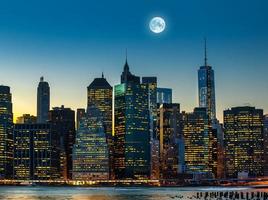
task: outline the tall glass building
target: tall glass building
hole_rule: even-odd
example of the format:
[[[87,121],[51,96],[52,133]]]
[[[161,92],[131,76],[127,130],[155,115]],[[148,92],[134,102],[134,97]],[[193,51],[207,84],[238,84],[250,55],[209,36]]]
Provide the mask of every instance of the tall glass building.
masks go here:
[[[13,122],[12,103],[12,99],[10,91],[10,88],[7,86],[0,85],[0,179],[8,179],[12,178],[13,168],[13,163],[12,165],[13,159]]]
[[[41,76],[40,81],[37,90],[37,122],[40,123],[47,123],[48,119],[48,114],[50,107],[50,90],[48,82],[44,81],[44,78],[42,77]]]
[[[60,149],[60,153],[61,173],[61,178],[65,180],[70,180],[72,177],[72,153],[73,147],[75,140],[75,112],[69,108],[65,108],[63,105],[60,107],[55,107],[51,110],[49,112],[49,122],[52,126],[53,130],[58,136],[60,139],[59,147]]]
[[[81,119],[80,126],[77,132],[75,145],[73,151],[73,180],[109,180],[109,150],[108,146],[101,116],[100,111],[95,107],[88,108],[89,113],[88,116]]]
[[[216,111],[215,92],[215,88],[214,71],[211,66],[209,66],[207,62],[206,47],[206,42],[205,45],[205,62],[203,67],[202,65],[198,71],[198,82],[199,102],[199,107],[203,107],[208,109],[207,110],[209,116],[211,120],[215,120],[216,118]]]
[[[224,137],[225,141],[226,163],[226,174],[227,178],[237,178],[242,173],[247,173],[249,177],[257,177],[263,175],[264,160],[263,127],[263,109],[256,109],[253,107],[243,106],[245,107],[234,107],[230,109],[224,111]]]
[[[115,86],[115,101],[114,105],[115,127],[115,173],[116,179],[148,179],[150,175],[150,123],[148,99],[148,86],[145,84],[140,84],[140,78],[130,73],[128,63],[126,62],[121,78],[121,84]]]
[[[52,129],[50,124],[15,124],[14,129],[13,138],[14,136],[14,179],[21,180],[59,180],[60,176],[60,158],[59,139]]]
[[[87,108],[87,112],[90,116],[90,110],[93,106],[99,110],[99,118],[102,122],[104,129],[105,134],[109,149],[109,155],[110,161],[109,159],[110,178],[112,179],[114,178],[113,165],[113,149],[112,116],[113,87],[108,83],[102,72],[102,77],[100,78],[95,78],[90,84],[87,88],[87,95],[88,99]]]
[[[179,163],[181,167],[184,164],[184,158],[180,157],[179,150],[183,150],[178,145],[184,145],[178,143],[179,139],[182,139],[181,124],[180,104],[167,104],[165,103],[160,105],[158,117],[159,128],[158,131],[158,135],[160,143],[160,156],[161,178],[164,179],[173,179],[177,178],[179,173],[182,173],[181,169],[179,169]]]
[[[159,141],[157,137],[157,77],[142,77],[142,83],[146,85],[147,85],[148,91],[148,100],[150,119],[150,136],[151,154],[151,179],[158,179],[159,177]]]
[[[264,176],[268,176],[268,114],[264,115],[263,126],[264,124],[264,158],[265,162],[264,167]]]
[[[157,103],[159,104],[168,103],[172,103],[172,89],[168,88],[157,88]]]
[[[195,108],[193,113],[182,113],[183,123],[183,133],[185,144],[185,156],[186,172],[196,174],[203,174],[207,177],[212,175],[211,158],[212,144],[210,139],[212,136],[212,129],[209,117],[206,108]]]

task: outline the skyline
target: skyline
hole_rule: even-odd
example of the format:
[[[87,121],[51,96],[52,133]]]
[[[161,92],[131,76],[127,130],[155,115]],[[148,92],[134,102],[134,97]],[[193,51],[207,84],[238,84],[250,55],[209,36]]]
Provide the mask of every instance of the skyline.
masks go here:
[[[268,110],[268,94],[266,90],[268,83],[266,78],[268,62],[267,58],[268,30],[266,26],[268,15],[265,11],[268,3],[260,0],[254,3],[247,1],[226,2],[217,4],[210,1],[200,3],[196,1],[182,2],[171,1],[167,4],[160,1],[144,3],[140,1],[130,2],[117,1],[115,6],[110,2],[103,1],[99,3],[92,3],[67,1],[61,5],[62,0],[54,4],[49,0],[41,6],[36,6],[33,0],[22,5],[19,1],[12,6],[8,3],[2,3],[0,17],[7,20],[1,21],[0,32],[0,65],[2,69],[0,76],[1,84],[10,86],[13,97],[14,114],[15,118],[25,113],[36,114],[36,97],[39,78],[43,76],[49,82],[51,89],[51,109],[62,104],[73,109],[86,107],[86,88],[94,78],[101,77],[102,70],[110,85],[114,86],[120,82],[120,76],[125,60],[125,49],[128,49],[128,60],[131,72],[139,76],[158,76],[159,87],[168,87],[173,89],[173,103],[181,103],[181,109],[188,112],[198,105],[197,71],[203,63],[203,36],[208,37],[208,62],[213,68],[215,73],[217,116],[222,122],[224,109],[249,103],[257,108],[263,108],[266,114]],[[154,16],[160,16],[164,18],[167,24],[167,29],[157,36],[149,31],[149,20]],[[116,19],[111,23],[106,21],[112,16]],[[100,5],[105,3],[113,8]]]

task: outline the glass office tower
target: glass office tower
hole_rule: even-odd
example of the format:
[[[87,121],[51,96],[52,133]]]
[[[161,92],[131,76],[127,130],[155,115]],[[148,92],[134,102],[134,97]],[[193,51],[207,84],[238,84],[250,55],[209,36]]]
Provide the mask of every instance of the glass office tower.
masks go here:
[[[8,179],[12,178],[13,168],[13,163],[12,165],[13,159],[13,123],[12,102],[12,98],[9,87],[1,85],[0,88],[0,179]]]
[[[148,85],[140,83],[140,78],[130,73],[128,63],[126,62],[121,78],[121,84],[115,86],[115,101],[114,105],[115,125],[115,173],[116,179],[146,179],[150,178],[150,123],[148,99]]]
[[[203,174],[207,177],[212,175],[211,158],[212,154],[212,144],[213,140],[211,140],[212,136],[212,129],[209,117],[206,108],[195,108],[193,113],[182,113],[183,123],[183,133],[185,144],[185,156],[186,172],[196,174]]]
[[[236,178],[240,176],[239,174],[246,174],[250,177],[263,176],[264,158],[263,129],[263,110],[252,107],[245,106],[243,107],[234,107],[230,109],[224,111],[224,132],[226,159],[226,174],[227,178]]]
[[[82,118],[80,122],[80,126],[77,132],[75,145],[73,151],[73,180],[109,180],[109,150],[108,146],[101,116],[101,112],[95,107],[89,107],[88,110],[90,114],[87,116]]]
[[[214,71],[211,66],[208,65],[207,61],[206,44],[206,40],[205,43],[205,62],[203,67],[202,65],[198,71],[198,82],[199,102],[199,107],[202,107],[207,108],[207,112],[211,120],[215,120],[216,118],[216,111],[215,92],[215,88]]]
[[[60,180],[60,157],[59,140],[58,135],[54,132],[50,124],[14,124],[14,129],[14,179],[23,180]]]

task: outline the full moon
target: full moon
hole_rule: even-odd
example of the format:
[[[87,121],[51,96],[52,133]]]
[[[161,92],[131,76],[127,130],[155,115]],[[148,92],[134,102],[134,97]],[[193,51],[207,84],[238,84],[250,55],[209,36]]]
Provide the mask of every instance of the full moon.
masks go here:
[[[150,30],[155,33],[160,33],[164,31],[166,26],[166,24],[163,18],[159,17],[155,17],[153,18],[152,18],[149,24]]]

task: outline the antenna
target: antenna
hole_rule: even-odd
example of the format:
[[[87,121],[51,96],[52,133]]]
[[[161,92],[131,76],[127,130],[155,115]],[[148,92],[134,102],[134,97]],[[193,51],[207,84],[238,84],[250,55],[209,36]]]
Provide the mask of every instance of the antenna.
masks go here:
[[[204,57],[205,65],[205,66],[209,65],[207,63],[208,58],[207,60],[207,41],[205,36],[204,41],[204,55],[205,59]]]

